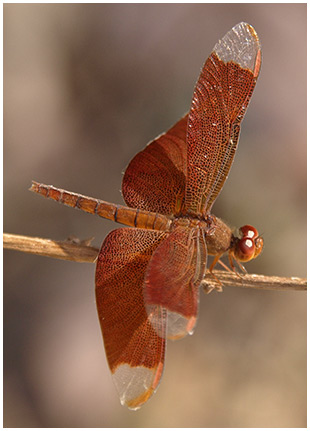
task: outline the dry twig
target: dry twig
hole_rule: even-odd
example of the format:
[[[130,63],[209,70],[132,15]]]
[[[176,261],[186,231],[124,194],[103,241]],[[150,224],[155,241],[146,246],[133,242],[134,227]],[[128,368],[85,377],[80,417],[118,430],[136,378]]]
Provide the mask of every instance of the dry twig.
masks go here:
[[[50,257],[55,258],[79,262],[88,262],[93,263],[96,259],[99,251],[97,248],[87,245],[83,242],[78,243],[71,241],[55,241],[47,239],[25,236],[4,233],[3,238],[3,244],[4,248]]]
[[[80,262],[87,262],[94,263],[99,251],[98,249],[89,245],[82,241],[78,243],[70,241],[55,241],[46,239],[10,234],[3,234],[3,244],[4,248],[55,258]],[[291,277],[287,278],[283,277],[248,274],[240,276],[226,271],[214,271],[214,275],[221,280],[223,286],[236,286],[248,288],[275,290],[292,290],[307,291],[307,283],[305,278]],[[206,290],[214,286],[214,279],[208,274],[203,282]]]

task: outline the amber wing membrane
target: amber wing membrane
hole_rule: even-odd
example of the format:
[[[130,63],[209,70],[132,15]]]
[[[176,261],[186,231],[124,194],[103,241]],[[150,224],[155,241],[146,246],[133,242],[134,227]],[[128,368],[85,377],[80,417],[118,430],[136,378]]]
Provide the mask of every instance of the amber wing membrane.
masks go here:
[[[142,151],[135,156],[130,163],[125,172],[122,185],[122,191],[125,202],[128,206],[142,209],[167,215],[177,214],[181,209],[184,203],[185,191],[186,155],[186,136],[187,120],[188,116],[186,115],[171,128],[152,142]]]
[[[261,51],[259,39],[255,31],[249,24],[240,23],[231,30],[218,42],[203,68],[195,88],[188,120],[187,141],[187,176],[185,206],[190,213],[199,214],[205,214],[209,213],[213,203],[221,190],[229,172],[237,146],[241,123],[252,94],[259,73],[261,61]]]
[[[154,253],[151,259],[146,272],[144,295],[146,308],[151,316],[152,306],[161,306],[167,310],[168,327],[167,332],[167,337],[174,339],[183,337],[189,333],[192,333],[197,319],[199,296],[199,286],[206,270],[207,250],[204,240],[204,233],[198,228],[187,229],[182,227],[177,227],[163,240]],[[150,318],[154,327],[156,326],[151,317]]]
[[[139,408],[152,395],[159,383],[164,364],[166,329],[165,311],[159,306],[155,308],[153,317],[156,321],[156,330],[152,327],[145,309],[142,289],[146,268],[153,253],[164,238],[166,234],[150,230],[131,228],[121,228],[111,232],[105,240],[98,256],[96,271],[96,298],[98,314],[103,336],[108,363],[122,403],[133,409]]]

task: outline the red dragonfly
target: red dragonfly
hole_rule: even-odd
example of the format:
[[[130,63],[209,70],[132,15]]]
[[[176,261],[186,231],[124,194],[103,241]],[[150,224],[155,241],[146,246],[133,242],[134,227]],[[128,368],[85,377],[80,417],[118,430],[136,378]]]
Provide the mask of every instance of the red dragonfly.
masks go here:
[[[228,175],[238,143],[241,122],[244,116],[259,74],[261,62],[261,46],[256,32],[249,24],[239,23],[218,42],[204,65],[195,88],[190,111],[171,128],[152,142],[131,161],[124,175],[122,186],[122,193],[127,206],[116,205],[34,182],[30,190],[67,205],[130,226],[114,230],[104,240],[97,259],[96,274],[96,299],[107,359],[122,403],[133,409],[141,407],[155,391],[159,384],[164,368],[166,339],[177,339],[193,332],[197,319],[199,296],[199,287],[207,271],[207,255],[213,255],[214,259],[209,269],[211,272],[224,253],[228,253],[230,264],[234,270],[233,260],[244,263],[258,256],[263,248],[263,241],[256,229],[248,225],[242,227],[237,237],[223,221],[211,214],[211,209]]]

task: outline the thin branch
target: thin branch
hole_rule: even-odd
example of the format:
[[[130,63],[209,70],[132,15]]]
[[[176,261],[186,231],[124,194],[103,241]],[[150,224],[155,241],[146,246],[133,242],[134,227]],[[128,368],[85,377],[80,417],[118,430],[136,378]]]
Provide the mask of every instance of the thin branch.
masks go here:
[[[47,239],[39,238],[10,234],[3,234],[3,244],[4,248],[55,258],[80,262],[84,262],[95,263],[99,250],[89,245],[89,241],[84,241],[74,242],[69,240],[65,241],[55,241]],[[248,274],[240,276],[226,271],[214,271],[214,275],[220,280],[223,286],[235,286],[247,288],[274,290],[282,290],[307,291],[307,283],[306,279],[297,277],[283,277]],[[214,287],[218,287],[214,277],[208,274],[203,282],[205,291],[211,291]]]
[[[239,275],[225,271],[213,271],[215,276],[218,278],[224,287],[232,286],[247,288],[251,288],[263,290],[284,291],[292,290],[297,291],[307,291],[307,281],[305,278],[293,277],[287,277],[269,276],[254,274],[245,274]],[[209,273],[203,281],[204,290],[207,292],[216,286]]]
[[[77,243],[69,240],[65,241],[55,241],[47,239],[25,236],[3,233],[3,246],[8,249],[55,258],[79,262],[85,262],[94,263],[97,257],[99,251],[97,248],[93,247],[82,241]]]

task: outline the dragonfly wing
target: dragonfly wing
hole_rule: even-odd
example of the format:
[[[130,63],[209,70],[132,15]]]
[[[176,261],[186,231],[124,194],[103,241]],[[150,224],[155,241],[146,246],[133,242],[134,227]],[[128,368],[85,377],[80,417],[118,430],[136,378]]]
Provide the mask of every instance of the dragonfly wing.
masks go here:
[[[154,309],[154,317],[157,321],[157,328],[155,332],[145,310],[143,294],[143,286],[145,271],[153,253],[156,248],[164,238],[165,234],[155,231],[131,228],[121,228],[111,232],[105,240],[98,256],[96,271],[96,296],[97,308],[104,341],[106,354],[110,369],[122,403],[133,409],[139,408],[154,392],[159,383],[163,371],[165,354],[166,332],[166,314],[160,305]]]
[[[125,201],[128,206],[168,215],[175,214],[179,212],[184,203],[185,189],[186,155],[186,141],[187,115],[180,120],[169,130],[150,143],[146,148],[135,156],[130,163],[125,172],[122,185],[122,193]]]
[[[163,240],[154,253],[151,259],[146,272],[144,294],[146,307],[151,321],[157,331],[156,324],[152,318],[153,307],[160,306],[167,310],[167,337],[173,339],[181,338],[190,333],[192,333],[197,319],[199,298],[199,287],[206,270],[207,252],[207,248],[204,239],[203,232],[198,229],[185,229],[181,227],[177,227]]]
[[[241,123],[250,100],[259,73],[261,61],[261,49],[259,39],[253,27],[245,23],[240,23],[231,30],[217,43],[202,70],[194,91],[188,122],[187,139],[188,148],[187,155],[187,176],[185,206],[188,211],[197,214],[205,214],[210,212],[211,207],[222,188],[230,169],[237,146]]]

